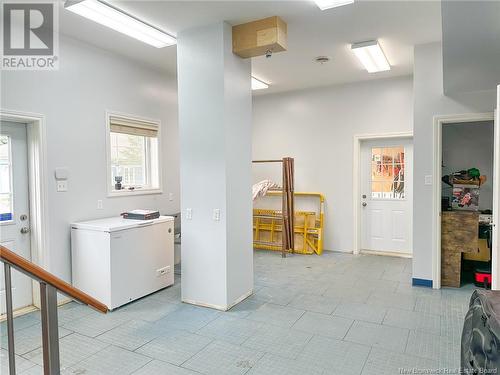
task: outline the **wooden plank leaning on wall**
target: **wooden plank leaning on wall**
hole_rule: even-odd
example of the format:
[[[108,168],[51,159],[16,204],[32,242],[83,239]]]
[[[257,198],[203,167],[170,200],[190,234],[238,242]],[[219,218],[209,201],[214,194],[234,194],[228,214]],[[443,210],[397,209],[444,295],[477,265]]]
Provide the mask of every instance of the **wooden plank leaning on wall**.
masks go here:
[[[281,160],[253,160],[252,163],[282,163],[282,219],[283,223],[282,244],[282,257],[285,258],[287,251],[293,253],[295,248],[294,235],[294,227],[295,223],[294,214],[294,159],[290,157],[285,157]]]

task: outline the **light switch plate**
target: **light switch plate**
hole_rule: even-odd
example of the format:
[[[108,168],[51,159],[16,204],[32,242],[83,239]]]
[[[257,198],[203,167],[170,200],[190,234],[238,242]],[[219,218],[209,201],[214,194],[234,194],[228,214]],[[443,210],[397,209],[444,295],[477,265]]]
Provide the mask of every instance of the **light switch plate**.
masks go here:
[[[192,210],[191,208],[187,208],[186,211],[186,218],[187,220],[191,220],[192,218]]]
[[[216,221],[220,221],[220,209],[214,209],[213,212],[213,220]]]
[[[57,186],[57,192],[64,192],[68,191],[68,184],[67,180],[59,180],[56,182]]]
[[[56,168],[54,172],[56,180],[67,180],[69,177],[69,170],[66,168]]]
[[[424,184],[427,185],[432,185],[433,177],[432,175],[425,175],[424,180]]]

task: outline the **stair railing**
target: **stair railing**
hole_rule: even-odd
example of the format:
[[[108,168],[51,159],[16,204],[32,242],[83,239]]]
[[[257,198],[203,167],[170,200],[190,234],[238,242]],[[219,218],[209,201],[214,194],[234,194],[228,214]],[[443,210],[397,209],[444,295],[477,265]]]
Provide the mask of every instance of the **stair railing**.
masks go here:
[[[15,362],[14,323],[12,296],[12,285],[11,270],[12,268],[26,275],[32,279],[39,282],[40,288],[42,339],[44,375],[60,375],[59,345],[58,326],[57,303],[57,291],[102,313],[106,313],[108,310],[107,306],[57,277],[35,264],[16,254],[5,247],[0,245],[0,261],[4,263],[5,288],[6,304],[8,346],[9,368],[9,375],[16,375]]]

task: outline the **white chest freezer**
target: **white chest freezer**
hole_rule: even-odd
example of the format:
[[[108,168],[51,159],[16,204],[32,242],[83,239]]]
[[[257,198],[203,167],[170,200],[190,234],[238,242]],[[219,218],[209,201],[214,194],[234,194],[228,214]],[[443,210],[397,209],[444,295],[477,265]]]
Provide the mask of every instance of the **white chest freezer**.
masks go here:
[[[74,286],[107,305],[111,310],[168,286],[174,284],[174,217],[161,216],[157,219],[149,220],[134,220],[115,217],[71,224],[72,282]]]

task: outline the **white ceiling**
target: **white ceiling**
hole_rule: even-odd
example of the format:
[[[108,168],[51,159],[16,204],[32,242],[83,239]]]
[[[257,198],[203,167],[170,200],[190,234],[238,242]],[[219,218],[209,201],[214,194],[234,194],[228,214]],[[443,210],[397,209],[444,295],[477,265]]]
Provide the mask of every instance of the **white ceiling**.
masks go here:
[[[441,14],[440,1],[368,1],[358,0],[355,4],[322,11],[311,0],[301,1],[198,1],[115,1],[112,4],[174,35],[182,30],[223,20],[236,24],[275,15],[282,17],[288,24],[288,51],[275,54],[270,60],[263,57],[253,58],[252,71],[255,76],[272,84],[266,92],[278,92],[320,86],[407,75],[412,74],[413,62],[413,45],[441,40]],[[156,49],[60,8],[60,29],[62,33],[172,73],[176,74],[176,46]],[[373,39],[379,40],[392,66],[391,71],[372,74],[367,73],[349,50],[350,43]],[[323,65],[314,62],[314,58],[320,55],[327,55],[333,60]]]

